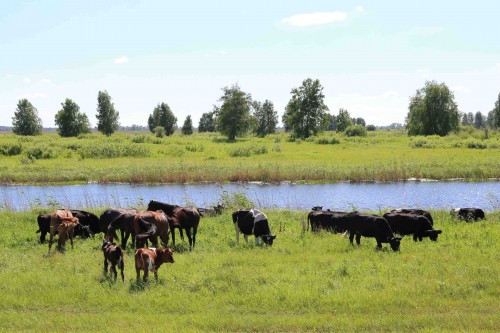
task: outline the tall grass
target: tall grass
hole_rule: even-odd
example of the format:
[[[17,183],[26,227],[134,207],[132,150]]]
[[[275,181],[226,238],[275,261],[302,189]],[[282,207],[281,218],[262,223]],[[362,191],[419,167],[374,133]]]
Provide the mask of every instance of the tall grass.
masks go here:
[[[0,275],[2,295],[0,299],[0,331],[141,331],[148,330],[193,332],[208,331],[375,331],[499,331],[500,327],[498,311],[500,260],[500,211],[489,214],[487,221],[469,224],[450,219],[448,211],[433,211],[436,227],[444,230],[437,243],[426,241],[415,243],[409,238],[403,239],[400,253],[395,253],[386,247],[381,251],[375,250],[375,240],[363,238],[360,248],[349,245],[349,241],[339,235],[324,233],[313,235],[304,231],[303,226],[307,212],[277,210],[267,212],[273,233],[278,235],[272,248],[260,248],[244,243],[236,244],[230,211],[218,217],[203,218],[200,225],[196,250],[188,253],[186,243],[179,244],[174,255],[176,263],[159,268],[160,282],[136,283],[132,250],[126,250],[125,283],[113,283],[102,274],[101,236],[88,240],[76,239],[74,250],[47,255],[47,245],[38,245],[36,231],[36,211],[16,213],[4,210],[0,216]]]
[[[132,134],[118,133],[110,137],[93,133],[74,138],[61,138],[55,134],[45,134],[39,137],[28,138],[5,134],[0,134],[0,183],[54,183],[113,182],[146,183],[167,182],[171,183],[249,181],[279,182],[283,181],[304,182],[369,181],[395,181],[414,178],[482,180],[500,179],[500,169],[497,164],[500,159],[500,134],[490,131],[486,139],[482,131],[460,133],[444,137],[433,136],[408,138],[403,131],[376,131],[368,133],[366,137],[349,137],[334,133],[325,133],[318,137],[312,137],[307,140],[293,140],[285,133],[270,135],[263,138],[241,138],[231,143],[217,135],[200,133],[189,136],[174,135],[169,137],[158,138],[151,134]]]

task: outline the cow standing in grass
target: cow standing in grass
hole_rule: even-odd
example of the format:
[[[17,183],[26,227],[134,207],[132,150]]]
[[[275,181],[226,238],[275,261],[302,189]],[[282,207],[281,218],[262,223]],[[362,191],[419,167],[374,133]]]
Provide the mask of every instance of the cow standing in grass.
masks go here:
[[[70,239],[71,247],[73,250],[74,246],[73,241],[75,228],[79,225],[79,220],[75,217],[64,217],[58,227],[59,238],[58,239],[58,249],[62,251],[64,251],[65,247],[65,243],[68,238]]]
[[[485,214],[483,210],[478,208],[456,208],[451,210],[451,215],[467,222],[477,221],[480,220],[485,219]]]
[[[431,223],[424,215],[412,214],[399,213],[393,211],[393,212],[384,214],[383,216],[388,222],[393,232],[402,236],[409,235],[413,235],[414,241],[422,241],[424,237],[428,237],[432,241],[437,241],[438,236],[443,231],[434,229]]]
[[[118,273],[116,267],[120,268],[122,281],[124,282],[124,255],[122,249],[116,244],[104,239],[101,248],[103,252],[104,256],[104,274],[107,275],[108,273],[108,266],[111,266],[110,270],[111,272],[111,278],[114,274],[114,281],[116,281]]]
[[[257,209],[241,209],[232,213],[232,218],[236,234],[236,241],[239,242],[239,233],[243,234],[246,242],[248,243],[248,235],[254,235],[255,239],[255,244],[259,245],[261,239],[266,245],[271,246],[277,235],[272,235],[266,215]]]
[[[367,214],[363,214],[356,212],[354,212],[347,215],[344,227],[347,234],[348,232],[351,245],[355,236],[357,245],[360,245],[361,236],[366,237],[372,237],[376,239],[378,249],[382,249],[382,243],[389,243],[393,251],[399,251],[401,238],[394,236],[393,232],[388,223],[383,217],[377,215]]]
[[[78,219],[74,218],[70,210],[64,209],[60,209],[62,210],[57,210],[53,213],[51,214],[50,227],[50,236],[49,241],[48,252],[50,255],[50,251],[52,246],[54,236],[58,230],[60,224],[64,222],[78,222]],[[61,238],[62,234],[59,234],[59,238]]]
[[[148,276],[150,271],[153,271],[156,280],[158,280],[158,270],[163,263],[174,263],[173,250],[169,248],[141,248],[136,250],[135,257],[135,263],[137,278],[137,282],[140,282],[140,271],[143,270],[144,272],[143,281],[147,283]]]

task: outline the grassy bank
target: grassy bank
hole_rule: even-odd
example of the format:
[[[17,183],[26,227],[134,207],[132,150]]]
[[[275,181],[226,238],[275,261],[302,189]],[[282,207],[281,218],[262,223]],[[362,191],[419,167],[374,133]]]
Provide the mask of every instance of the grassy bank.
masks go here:
[[[404,131],[386,131],[370,132],[367,138],[351,138],[333,133],[328,133],[302,141],[290,141],[289,135],[285,133],[268,136],[264,138],[243,138],[231,143],[216,134],[197,134],[190,136],[176,135],[159,139],[150,134],[130,134],[118,133],[109,138],[98,134],[85,135],[79,138],[61,138],[56,134],[45,134],[39,137],[19,137],[9,134],[0,134],[0,182],[5,184],[14,183],[84,183],[89,182],[168,183],[224,182],[247,181],[280,182],[394,181],[412,178],[484,180],[500,178],[500,135],[495,132],[474,131],[470,130],[445,137],[407,137]]]
[[[400,253],[394,253],[385,246],[383,251],[375,251],[375,240],[363,238],[360,248],[350,246],[347,238],[327,233],[313,235],[302,230],[306,212],[279,210],[267,212],[273,232],[278,235],[273,248],[257,248],[252,245],[236,244],[229,211],[220,217],[202,218],[195,251],[188,253],[184,242],[174,255],[176,262],[160,268],[158,283],[136,284],[132,250],[126,253],[125,282],[110,283],[102,274],[102,254],[99,249],[101,236],[89,240],[76,239],[74,250],[47,256],[47,245],[37,244],[36,212],[18,212],[3,211],[0,215],[0,275],[2,294],[0,298],[0,331],[7,331],[225,331],[399,331],[500,331],[500,317],[498,311],[500,264],[500,211],[489,213],[487,221],[472,224],[451,220],[447,211],[433,211],[435,226],[443,230],[437,243],[427,241],[415,243],[409,238],[403,239]]]

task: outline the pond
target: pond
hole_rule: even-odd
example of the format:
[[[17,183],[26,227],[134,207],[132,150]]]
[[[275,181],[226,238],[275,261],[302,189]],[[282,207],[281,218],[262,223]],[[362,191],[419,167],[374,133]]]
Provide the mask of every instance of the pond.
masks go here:
[[[349,211],[353,209],[375,211],[386,208],[409,207],[433,209],[450,209],[456,207],[478,207],[488,211],[500,209],[500,182],[467,182],[449,181],[443,182],[425,181],[409,181],[394,183],[346,183],[324,184],[282,184],[278,185],[260,184],[217,184],[169,185],[92,184],[60,186],[0,186],[0,209],[8,209],[18,211],[27,210],[37,207],[93,208],[114,207],[143,207],[152,199],[182,205],[195,205],[199,207],[209,207],[219,202],[222,196],[227,195],[231,197],[234,193],[243,194],[259,208],[268,209],[272,208],[309,210],[312,206],[321,206],[335,210]]]

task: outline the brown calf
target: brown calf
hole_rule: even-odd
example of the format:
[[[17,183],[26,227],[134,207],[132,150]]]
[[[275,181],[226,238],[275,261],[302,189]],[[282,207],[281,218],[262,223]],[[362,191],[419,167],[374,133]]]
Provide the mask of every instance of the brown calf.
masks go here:
[[[59,236],[58,243],[58,249],[63,251],[65,247],[65,243],[68,237],[69,237],[71,244],[72,249],[74,248],[73,245],[74,230],[75,228],[79,223],[79,222],[78,218],[74,217],[65,217],[61,218],[61,221],[63,221],[59,224],[58,229]]]
[[[117,274],[116,265],[121,271],[121,278],[124,283],[124,267],[123,252],[121,248],[114,243],[112,243],[104,238],[102,245],[102,249],[104,256],[104,274],[107,275],[108,273],[108,265],[111,265],[110,272],[111,270],[111,276],[112,278],[114,273],[114,281],[116,281],[118,273]]]
[[[72,214],[69,210],[65,209],[63,210],[57,210],[53,213],[51,214],[50,221],[50,232],[49,245],[48,249],[49,255],[52,245],[54,236],[59,226],[63,221],[63,219],[69,218],[73,218]]]
[[[149,271],[153,270],[156,281],[158,278],[158,270],[160,266],[164,263],[174,263],[173,254],[172,249],[168,248],[163,248],[159,249],[153,248],[141,248],[136,251],[135,256],[135,262],[137,277],[137,282],[141,281],[140,280],[140,271],[143,270],[144,272],[143,281],[146,282],[148,277]]]

